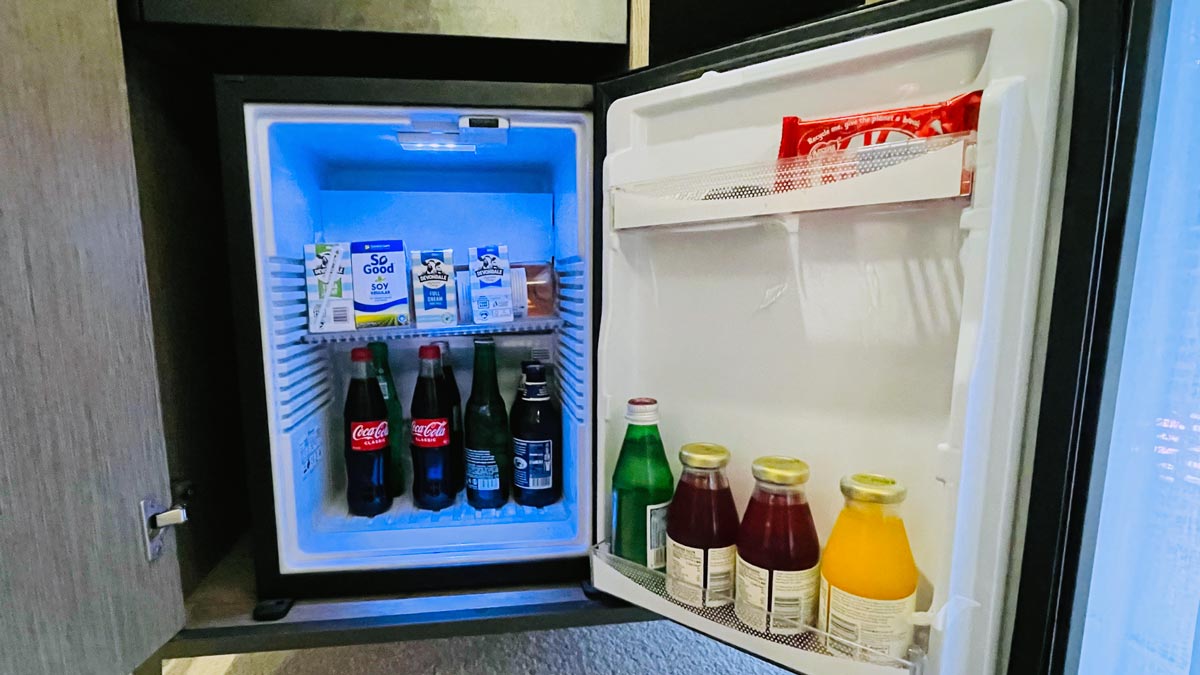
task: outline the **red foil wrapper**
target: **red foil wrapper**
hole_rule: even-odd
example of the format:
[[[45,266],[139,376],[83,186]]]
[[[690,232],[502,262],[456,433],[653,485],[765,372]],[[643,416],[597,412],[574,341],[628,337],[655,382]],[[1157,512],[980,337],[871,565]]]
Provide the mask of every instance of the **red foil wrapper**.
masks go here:
[[[960,95],[943,102],[844,116],[807,120],[794,116],[784,117],[778,156],[779,160],[788,160],[786,172],[781,162],[775,191],[783,191],[843,180],[858,175],[856,156],[845,151],[948,134],[964,133],[977,130],[982,90]],[[970,194],[972,172],[964,169],[962,194]],[[816,171],[811,167],[823,167]]]
[[[804,157],[817,152],[848,150],[852,148],[977,130],[982,90],[958,96],[940,103],[907,107],[855,115],[808,120],[792,116],[784,117],[778,158]]]

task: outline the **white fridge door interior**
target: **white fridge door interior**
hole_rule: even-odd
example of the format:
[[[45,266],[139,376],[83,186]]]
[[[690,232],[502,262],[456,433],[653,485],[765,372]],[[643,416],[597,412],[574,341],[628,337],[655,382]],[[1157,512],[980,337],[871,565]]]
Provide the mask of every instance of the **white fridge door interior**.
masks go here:
[[[922,578],[917,618],[932,625],[925,672],[989,672],[994,669],[1025,413],[1035,312],[1048,208],[1066,24],[1065,7],[1049,0],[1016,0],[621,98],[608,111],[604,189],[602,322],[598,346],[597,417],[597,546],[592,558],[595,587],[805,674],[896,673],[911,667],[905,658],[855,662],[831,655],[814,633],[786,636],[753,632],[723,610],[690,611],[664,597],[660,576],[607,554],[612,474],[623,438],[625,401],[637,395],[659,399],[663,439],[677,477],[676,449],[687,441],[710,441],[729,446],[733,458],[726,470],[740,510],[754,487],[749,465],[759,455],[784,454],[803,458],[813,469],[807,492],[822,543],[843,503],[839,477],[860,470],[894,475],[910,488],[902,511]],[[780,191],[776,160],[782,116],[812,119],[931,103],[982,89],[978,134],[911,144],[869,174]],[[871,157],[850,149],[844,159],[850,167]],[[959,196],[964,171],[974,173],[967,195]]]

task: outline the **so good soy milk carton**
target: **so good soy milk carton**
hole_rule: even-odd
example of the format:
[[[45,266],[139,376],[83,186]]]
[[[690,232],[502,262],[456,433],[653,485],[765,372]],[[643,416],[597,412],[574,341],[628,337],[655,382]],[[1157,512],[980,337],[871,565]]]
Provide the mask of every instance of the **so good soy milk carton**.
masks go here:
[[[408,273],[403,240],[379,240],[351,243],[351,255],[353,271],[355,323],[356,328],[404,326],[409,324]]]

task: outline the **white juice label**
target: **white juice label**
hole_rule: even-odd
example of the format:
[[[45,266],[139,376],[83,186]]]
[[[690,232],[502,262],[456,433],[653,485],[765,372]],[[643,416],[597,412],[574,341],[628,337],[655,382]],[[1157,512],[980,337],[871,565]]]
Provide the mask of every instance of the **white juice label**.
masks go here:
[[[647,567],[651,569],[663,569],[666,565],[666,523],[667,509],[670,501],[658,504],[648,505],[646,509],[646,555]]]
[[[717,607],[727,605],[732,601],[733,579],[736,555],[736,546],[705,549],[689,547],[676,542],[667,536],[666,584],[668,593],[676,600],[692,607]]]
[[[912,640],[911,614],[915,611],[915,592],[906,598],[895,600],[875,600],[854,595],[832,586],[822,575],[821,580],[818,628],[833,637],[825,637],[827,648],[855,659],[883,663],[893,663],[876,652],[903,659]]]
[[[738,554],[736,565],[735,613],[741,621],[755,630],[777,634],[797,634],[813,624],[815,618],[819,583],[819,564],[806,570],[794,571],[769,570],[750,564]]]

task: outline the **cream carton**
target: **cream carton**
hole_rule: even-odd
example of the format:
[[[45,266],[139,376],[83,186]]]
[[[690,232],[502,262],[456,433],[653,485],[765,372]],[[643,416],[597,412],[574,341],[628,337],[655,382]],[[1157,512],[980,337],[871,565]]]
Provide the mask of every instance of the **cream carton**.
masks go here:
[[[504,323],[513,321],[513,308],[508,250],[506,245],[490,245],[469,248],[469,288],[473,319],[476,324]]]
[[[411,251],[411,266],[415,322],[418,327],[441,327],[458,325],[458,306],[452,248]]]
[[[351,243],[351,255],[353,268],[355,324],[357,328],[399,326],[405,326],[409,324],[408,272],[402,240],[379,240]]]
[[[310,333],[324,333],[354,330],[353,277],[351,270],[350,243],[317,243],[304,246],[308,318],[308,329]]]

